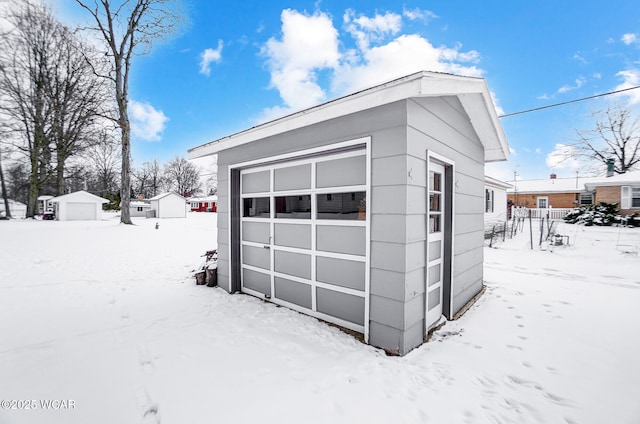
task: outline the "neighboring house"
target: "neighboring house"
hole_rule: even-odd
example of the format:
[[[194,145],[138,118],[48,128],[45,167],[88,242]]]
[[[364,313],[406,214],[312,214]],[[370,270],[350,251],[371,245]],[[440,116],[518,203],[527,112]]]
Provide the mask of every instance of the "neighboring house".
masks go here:
[[[61,221],[84,220],[102,220],[102,205],[110,201],[82,190],[76,192],[56,197],[49,200],[49,204],[53,205],[55,213],[55,219]]]
[[[27,205],[17,201],[10,199],[8,199],[10,213],[12,218],[18,218],[22,219],[26,218],[27,209]],[[4,200],[0,197],[0,217],[6,217],[5,205]]]
[[[218,154],[218,285],[230,293],[241,291],[362,333],[366,342],[401,355],[422,344],[426,334],[445,318],[451,319],[483,288],[483,258],[484,162],[504,161],[509,148],[484,79],[429,72],[419,72],[246,130],[189,150],[191,159]]]
[[[147,217],[147,212],[151,210],[151,205],[149,201],[140,200],[138,199],[135,200],[131,199],[129,205],[130,217]]]
[[[38,211],[37,213],[41,215],[51,207],[52,207],[50,204],[50,200],[54,198],[54,196],[48,195],[42,195],[37,198]]]
[[[185,218],[187,205],[185,198],[173,192],[169,192],[161,194],[149,199],[150,206],[150,210],[155,211],[154,217],[159,218]]]
[[[509,181],[512,187],[507,190],[508,199],[514,206],[518,206],[530,208],[573,208],[581,205],[592,204],[594,201],[593,194],[588,191],[585,187],[585,183],[595,180],[593,177],[556,178],[556,174],[551,174],[549,179],[521,180]]]
[[[628,214],[640,211],[640,170],[617,175],[594,177],[557,178],[554,173],[549,179],[538,180],[522,180],[510,181],[512,188],[507,189],[508,199],[514,206],[521,206],[531,208],[571,208],[603,202],[618,204],[622,214]]]
[[[608,203],[618,203],[621,215],[626,215],[636,213],[640,214],[640,171],[634,171],[607,177],[601,178],[597,180],[585,183],[586,189],[593,193],[595,203],[605,202]]]
[[[190,204],[190,210],[193,212],[217,212],[217,205],[218,199],[216,195],[201,197],[196,197],[188,199],[188,203]]]
[[[485,175],[484,185],[485,191],[485,201],[484,216],[485,226],[500,222],[504,222],[508,220],[507,200],[507,194],[506,190],[512,186],[507,183]]]

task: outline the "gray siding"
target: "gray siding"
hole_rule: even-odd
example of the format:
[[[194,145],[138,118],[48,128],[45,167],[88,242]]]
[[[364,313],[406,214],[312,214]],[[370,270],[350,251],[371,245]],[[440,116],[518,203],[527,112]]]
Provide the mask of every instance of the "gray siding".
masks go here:
[[[453,98],[409,99],[313,125],[220,152],[218,156],[219,176],[219,206],[228,202],[228,165],[331,144],[365,136],[371,136],[371,198],[366,200],[371,213],[370,278],[370,305],[369,340],[371,344],[402,354],[421,344],[424,337],[426,240],[427,151],[431,151],[455,161],[455,207],[453,235],[454,259],[452,297],[454,314],[482,288],[482,231],[484,168],[484,150],[458,100]],[[354,322],[364,306],[364,299],[319,289],[317,293],[318,310]],[[229,254],[221,252],[229,247],[229,207],[223,207],[218,215],[219,285],[229,290]],[[307,295],[291,283],[282,282],[279,287],[286,292],[291,292],[289,299],[296,304],[308,304]],[[318,233],[319,248],[332,242]],[[361,253],[348,246],[348,254]],[[282,185],[287,181],[283,173]]]

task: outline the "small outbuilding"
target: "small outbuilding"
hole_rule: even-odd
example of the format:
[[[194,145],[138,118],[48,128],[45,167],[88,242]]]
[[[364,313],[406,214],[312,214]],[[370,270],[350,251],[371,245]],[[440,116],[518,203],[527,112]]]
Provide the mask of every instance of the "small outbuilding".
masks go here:
[[[159,218],[186,218],[187,203],[185,198],[174,192],[170,192],[161,194],[149,199],[150,209],[155,213],[154,217]]]
[[[53,205],[55,214],[56,220],[63,221],[88,220],[101,220],[102,216],[103,204],[110,202],[106,199],[95,195],[82,190],[68,194],[59,196],[47,200],[49,204]]]
[[[243,292],[364,334],[365,342],[401,355],[422,344],[429,331],[447,319],[451,319],[483,289],[483,216],[485,208],[484,163],[507,160],[509,148],[484,79],[429,72],[419,72],[246,130],[189,150],[191,159],[218,154],[218,285],[230,293]]]
[[[12,199],[8,199],[9,206],[9,210],[12,218],[17,218],[22,219],[26,218],[27,209],[27,205],[23,203],[16,201]],[[0,217],[6,217],[5,204],[2,198],[0,198]]]
[[[139,200],[131,200],[129,206],[130,213],[130,217],[147,217],[147,212],[151,210],[151,205],[149,201]]]

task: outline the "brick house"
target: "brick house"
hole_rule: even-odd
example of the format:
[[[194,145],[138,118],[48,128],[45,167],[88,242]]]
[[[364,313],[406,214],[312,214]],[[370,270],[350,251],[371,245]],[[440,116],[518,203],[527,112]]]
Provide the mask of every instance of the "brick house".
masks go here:
[[[640,213],[640,171],[635,171],[613,176],[562,178],[556,178],[556,174],[551,174],[550,179],[523,180],[509,181],[512,187],[507,189],[507,197],[510,205],[532,208],[573,208],[581,205],[596,204],[601,202],[618,203],[622,214]]]

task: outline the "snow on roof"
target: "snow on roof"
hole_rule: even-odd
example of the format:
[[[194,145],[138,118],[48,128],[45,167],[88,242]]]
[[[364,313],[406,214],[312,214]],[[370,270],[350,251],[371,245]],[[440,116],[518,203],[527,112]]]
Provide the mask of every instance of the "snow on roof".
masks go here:
[[[151,207],[150,203],[149,203],[145,201],[137,200],[134,200],[130,201],[130,207]]]
[[[633,184],[640,184],[640,171],[633,171],[631,172],[627,172],[623,174],[618,174],[610,177],[602,178],[598,181],[590,182],[586,184],[588,188],[590,187],[618,185]]]
[[[192,202],[200,202],[217,201],[218,199],[217,195],[211,195],[213,196],[197,197],[188,198],[187,201]]]
[[[69,201],[83,199],[86,203],[86,201],[100,203],[109,203],[109,200],[95,195],[82,190],[75,192],[55,197],[51,199],[51,203],[57,203]]]
[[[508,189],[512,187],[512,185],[508,183],[489,176],[485,175],[485,184],[496,187],[506,189]]]
[[[163,193],[155,196],[149,199],[147,199],[151,201],[155,200],[159,200],[170,195],[178,196],[179,197],[186,200],[184,197],[174,192],[166,192],[168,193]]]
[[[188,150],[190,160],[214,154],[224,150],[286,132],[360,111],[411,98],[426,97],[456,96],[460,101],[484,147],[486,162],[507,160],[509,153],[509,147],[488,88],[483,78],[456,75],[445,73],[421,71],[327,102],[207,143]]]
[[[523,180],[509,181],[512,187],[507,189],[507,192],[512,193],[516,192],[521,193],[572,193],[583,192],[598,186],[633,184],[640,184],[640,171],[635,171],[608,177],[604,176],[592,177],[585,177],[546,179]]]
[[[54,196],[48,195],[42,195],[38,197],[37,200],[48,200],[54,198]]]

